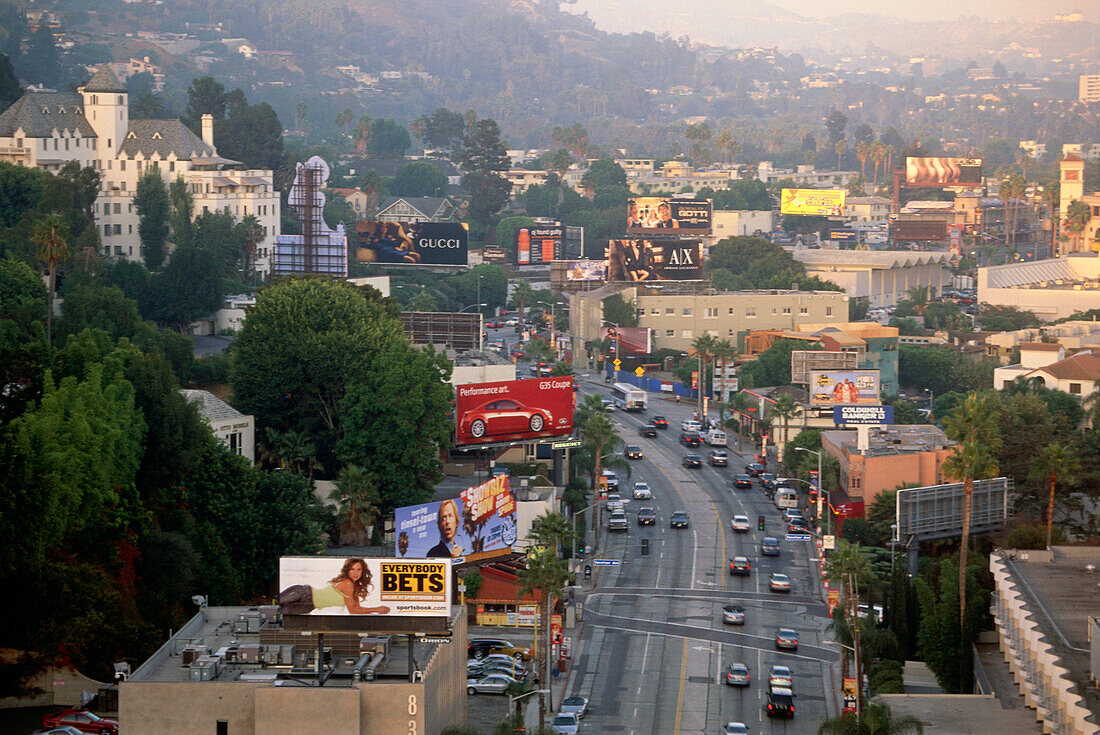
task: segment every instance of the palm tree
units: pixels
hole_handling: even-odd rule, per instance
[[[772,407],[772,413],[782,419],[783,423],[783,427],[782,442],[779,450],[781,463],[788,437],[789,424],[790,420],[802,414],[803,410],[801,406],[788,392],[777,396],[775,403]]]
[[[523,325],[525,307],[531,304],[535,298],[535,292],[527,281],[519,281],[513,289],[512,300],[518,311],[518,317],[520,325]]]
[[[348,465],[341,470],[335,482],[335,488],[330,494],[330,499],[337,503],[342,520],[338,528],[339,544],[344,545],[363,545],[369,541],[368,527],[376,524],[381,515],[381,498],[377,482],[370,472],[357,465]]]
[[[551,360],[554,356],[554,352],[547,340],[540,338],[536,338],[527,343],[524,350],[529,359],[534,365]]]
[[[959,443],[955,453],[945,460],[943,467],[945,473],[962,480],[964,487],[964,503],[960,546],[959,583],[960,629],[965,629],[966,587],[967,558],[970,529],[974,480],[992,477],[999,471],[995,455],[1002,446],[996,417],[989,394],[973,392],[957,405],[954,411],[944,418],[944,430],[947,436]]]
[[[874,172],[873,189],[877,193],[877,177],[880,165],[884,165],[886,157],[886,146],[880,141],[876,141],[871,148],[870,155],[874,165]]]
[[[264,237],[264,229],[257,218],[251,214],[245,216],[237,226],[238,230],[244,241],[244,249],[246,277],[249,283],[253,283],[255,276],[255,262],[257,247]]]
[[[1080,200],[1074,200],[1069,203],[1065,216],[1064,230],[1073,234],[1074,241],[1078,241],[1091,218],[1091,209],[1089,205]],[[1080,250],[1079,246],[1075,245],[1075,252]]]
[[[56,277],[58,266],[69,256],[68,230],[57,213],[50,213],[36,224],[31,239],[36,246],[36,256],[39,261],[46,265],[48,272],[47,335],[47,346],[52,345],[52,326],[53,304],[56,293]]]
[[[720,418],[724,426],[724,416],[727,394],[725,377],[727,370],[727,365],[737,357],[738,353],[736,346],[727,339],[717,339],[712,346],[712,357],[716,362],[720,371],[721,379],[720,383],[721,387],[719,394],[719,403],[722,414]]]
[[[834,147],[836,152],[838,156],[838,161],[837,170],[839,171],[841,168],[841,162],[844,155],[847,151],[847,143],[843,140],[841,140],[836,143]]]
[[[368,145],[371,133],[372,123],[370,116],[366,115],[362,115],[359,120],[353,137],[355,142],[356,150],[359,155],[365,155]]]
[[[538,661],[541,672],[541,679],[547,688],[551,687],[549,634],[552,603],[554,597],[560,597],[562,588],[573,580],[573,576],[569,571],[565,563],[554,551],[543,546],[535,546],[528,550],[525,569],[518,573],[520,584],[518,591],[518,597],[535,592],[539,594],[542,611],[540,616],[543,628],[547,632],[544,645],[538,646]],[[546,710],[546,700],[544,695],[540,695],[539,715],[540,727],[545,726]],[[536,618],[535,639],[538,640],[539,622]],[[531,534],[527,537],[533,540]]]
[[[851,598],[854,593],[851,582],[855,581],[857,587],[874,580],[874,571],[867,557],[861,553],[859,544],[852,544],[840,539],[835,550],[827,558],[825,573],[830,585],[841,590],[840,606],[834,611],[830,626],[837,642],[851,647],[854,639],[852,623],[847,614],[851,604]],[[842,647],[842,665],[843,675],[847,676],[848,666],[848,649]]]
[[[312,468],[312,461],[316,453],[315,447],[306,434],[289,428],[284,432],[279,432],[271,427],[266,427],[265,434],[270,448],[269,452],[277,461],[282,470],[299,473],[303,462]]]
[[[551,376],[559,377],[574,376],[575,374],[570,364],[564,360],[556,361],[551,369]]]
[[[304,128],[308,113],[308,105],[304,102],[299,102],[295,108],[296,125],[298,131],[302,132],[303,138],[307,137],[303,129]]]
[[[346,136],[349,132],[350,126],[354,119],[354,114],[350,108],[345,108],[335,116],[335,121],[338,126]]]
[[[700,416],[702,413],[702,398],[706,390],[706,375],[705,368],[713,354],[714,349],[717,342],[716,338],[709,334],[704,334],[694,339],[692,343],[692,347],[697,354],[699,362],[699,373],[698,386],[699,394]]]
[[[605,448],[610,452],[624,442],[617,432],[616,426],[605,409],[601,407],[600,411],[593,411],[586,416],[580,431],[583,440],[592,453],[592,488],[594,493],[593,498],[598,490],[596,485],[602,474],[602,467],[605,459],[603,455]],[[599,522],[598,517],[599,504],[593,514],[592,528],[597,530]]]
[[[1046,204],[1049,214],[1049,218],[1051,225],[1051,252],[1053,256],[1057,236],[1058,226],[1058,221],[1057,210],[1060,203],[1060,182],[1056,179],[1045,181],[1041,188],[1041,195],[1042,201]]]
[[[1059,480],[1069,483],[1074,482],[1076,474],[1080,466],[1077,456],[1073,449],[1064,445],[1054,442],[1043,447],[1035,458],[1031,466],[1031,479],[1049,482],[1049,494],[1047,514],[1047,549],[1051,547],[1053,517],[1056,485]]]
[[[817,731],[818,735],[922,735],[924,726],[919,719],[911,715],[894,717],[886,704],[868,704],[860,714],[848,713],[826,720],[820,724]]]
[[[865,179],[865,171],[866,163],[871,154],[872,144],[865,141],[860,141],[856,143],[856,154],[861,166],[861,180]]]
[[[560,513],[548,511],[532,520],[528,538],[539,546],[543,546],[553,549],[558,552],[574,537],[574,532],[565,516]]]

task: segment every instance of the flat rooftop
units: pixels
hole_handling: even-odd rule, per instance
[[[989,735],[995,733],[1002,735],[1042,735],[1043,730],[1036,720],[1033,711],[1023,708],[1005,709],[994,695],[907,694],[885,694],[876,696],[873,701],[887,704],[895,718],[911,714],[922,723],[924,735]]]
[[[868,456],[883,456],[936,450],[952,446],[955,442],[947,438],[943,431],[934,425],[891,425],[880,429],[875,428],[870,431]],[[842,447],[847,454],[858,454],[857,431],[849,430],[824,431],[824,437],[831,445]]]

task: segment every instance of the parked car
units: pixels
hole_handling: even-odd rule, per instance
[[[639,481],[634,483],[632,493],[633,499],[652,499],[652,492],[646,482]]]
[[[729,567],[731,577],[732,576],[749,576],[751,573],[751,566],[747,557],[741,556],[737,556],[730,560]]]
[[[468,659],[468,667],[470,663],[502,665],[521,674],[527,674],[528,668],[509,654],[503,653],[489,653],[481,659]]]
[[[770,667],[768,685],[771,688],[779,687],[784,688],[793,689],[793,675],[789,667],[782,665],[774,665]]]
[[[735,479],[734,484],[737,489],[751,489],[753,486],[753,480],[751,475],[742,473],[737,475]]]
[[[772,592],[791,592],[791,579],[785,574],[777,572],[773,572],[769,578],[769,586]]]
[[[776,635],[776,647],[780,649],[797,650],[798,646],[798,636],[796,631],[790,628],[778,628]]]
[[[518,682],[516,678],[501,674],[494,674],[478,679],[467,679],[467,693],[472,695],[488,693],[495,694],[503,694],[509,685]]]
[[[633,445],[628,445],[624,451],[625,457],[628,459],[642,459],[644,456],[643,450],[639,446]]]
[[[119,726],[117,720],[104,718],[89,711],[76,708],[70,708],[44,715],[41,724],[45,729],[64,727],[72,727],[83,733],[92,733],[98,735],[117,735]]]
[[[648,507],[643,507],[638,510],[637,517],[637,523],[639,526],[646,525],[654,525],[656,518],[656,512],[654,508]]]
[[[722,618],[724,624],[736,624],[743,625],[745,622],[745,614],[742,606],[733,604],[723,606]]]
[[[686,454],[682,459],[682,465],[686,468],[702,468],[702,460],[700,456],[696,454]]]
[[[460,435],[480,439],[487,436],[505,435],[526,432],[542,432],[545,427],[553,425],[553,417],[546,409],[526,406],[512,399],[503,398],[493,400],[483,404],[477,408],[464,413],[459,420],[458,429]]]
[[[670,528],[689,528],[689,519],[688,514],[684,511],[675,511],[670,518]]]
[[[526,679],[527,673],[525,668],[521,674],[520,670],[513,669],[504,664],[500,663],[489,665],[481,665],[476,662],[467,665],[467,679],[481,679],[489,676],[500,675],[508,676],[522,681]]]
[[[726,676],[726,684],[733,686],[749,686],[751,683],[751,678],[749,670],[743,663],[735,662],[728,665]]]
[[[580,696],[572,696],[564,699],[561,704],[559,711],[561,713],[573,714],[579,719],[583,719],[587,713],[588,699]]]
[[[665,417],[659,415],[653,417],[652,422],[653,426],[660,430],[667,430],[669,423]]]
[[[576,735],[579,731],[579,720],[576,714],[560,712],[552,719],[550,727],[552,732],[556,735]]]
[[[762,555],[773,556],[780,556],[780,548],[778,538],[768,536],[763,538],[761,542],[761,546],[760,550]]]
[[[731,527],[734,532],[747,532],[751,530],[749,518],[745,515],[735,515],[731,521]]]
[[[72,726],[59,726],[57,727],[44,729],[40,729],[33,731],[32,735],[83,735],[81,731]]]
[[[709,453],[708,460],[710,465],[716,467],[727,467],[729,463],[728,453],[724,450],[714,450]]]
[[[655,425],[649,424],[644,424],[639,429],[639,433],[642,437],[646,437],[651,438],[657,436],[657,429]]]
[[[530,648],[516,646],[506,639],[484,638],[476,638],[468,641],[468,658],[482,659],[491,654],[507,654],[517,661],[525,661],[531,658]]]
[[[793,718],[795,712],[794,701],[794,694],[791,689],[781,688],[773,688],[768,691],[767,698],[766,710],[769,717],[774,717]]]

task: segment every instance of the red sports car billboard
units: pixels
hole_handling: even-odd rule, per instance
[[[474,445],[526,440],[539,438],[570,435],[573,430],[574,391],[572,377],[553,377],[549,378],[471,384],[458,386],[456,405],[456,445]]]

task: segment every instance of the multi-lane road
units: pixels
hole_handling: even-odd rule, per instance
[[[818,722],[836,714],[834,663],[839,649],[826,642],[826,608],[822,601],[814,548],[809,541],[786,541],[778,510],[757,485],[751,490],[733,490],[732,479],[751,459],[751,448],[741,455],[731,446],[729,468],[684,469],[680,458],[689,451],[678,442],[680,421],[690,417],[693,406],[655,399],[644,414],[612,412],[625,441],[643,447],[645,458],[631,462],[632,478],[621,477],[621,490],[630,524],[628,533],[602,533],[594,557],[619,560],[620,566],[595,567],[591,590],[580,595],[582,625],[565,693],[588,697],[591,705],[581,732],[668,735],[683,733],[721,733],[725,722],[744,721],[753,733],[798,733],[815,731]],[[770,721],[764,710],[768,672],[773,664],[788,665],[794,673],[795,719]],[[746,664],[753,682],[746,688],[725,686],[725,669],[732,661]],[[778,627],[792,627],[800,634],[798,651],[777,651],[774,638]],[[660,413],[669,419],[670,427],[651,439],[640,437],[638,427]],[[744,606],[745,625],[723,625],[721,608],[732,601]],[[790,594],[770,592],[767,580],[772,571],[782,571],[793,579]],[[729,576],[728,562],[735,555],[747,556],[752,566],[751,577]],[[777,557],[760,556],[759,543],[764,534],[780,537],[781,554]],[[635,522],[638,507],[655,507],[659,518],[654,526],[639,527]],[[649,483],[653,500],[630,500],[630,487],[638,480]],[[690,513],[690,528],[670,529],[669,516],[678,509]],[[734,514],[749,515],[752,531],[733,533],[729,523]],[[579,378],[584,392],[606,393],[604,385]],[[766,516],[766,532],[756,530],[759,515]],[[649,555],[642,556],[640,539],[649,539]]]

